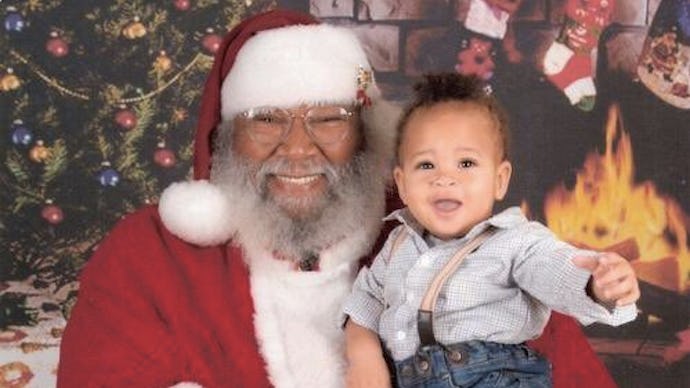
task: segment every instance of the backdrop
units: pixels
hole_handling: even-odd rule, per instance
[[[641,313],[636,321],[617,329],[594,325],[585,329],[594,348],[622,387],[690,387],[690,258],[688,238],[690,203],[690,89],[690,0],[395,0],[231,1],[208,0],[71,2],[62,0],[4,1],[0,1],[3,28],[0,32],[0,212],[0,385],[47,387],[54,385],[60,335],[78,292],[77,274],[105,234],[125,213],[155,200],[163,188],[190,175],[192,137],[202,85],[222,35],[245,16],[278,6],[308,11],[324,21],[350,27],[363,41],[387,98],[403,103],[415,78],[424,72],[453,71],[484,77],[509,110],[513,134],[512,154],[515,170],[509,196],[500,206],[519,205],[533,218],[546,223],[561,237],[580,246],[616,250],[632,261],[642,286]]]

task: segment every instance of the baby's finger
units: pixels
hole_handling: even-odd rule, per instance
[[[633,289],[635,290],[631,290],[631,292],[624,296],[620,298],[616,301],[616,306],[619,307],[625,306],[634,303],[639,299],[640,295],[639,289]]]

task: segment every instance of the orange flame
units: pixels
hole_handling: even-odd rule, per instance
[[[609,110],[606,128],[606,149],[604,155],[594,152],[588,155],[581,170],[577,173],[575,185],[571,191],[561,184],[550,191],[545,198],[544,211],[547,224],[561,239],[596,249],[604,249],[627,240],[635,240],[639,253],[639,261],[633,261],[639,278],[675,291],[684,292],[690,288],[690,259],[687,237],[688,218],[679,204],[670,197],[659,194],[653,182],[634,183],[633,153],[629,135],[623,130],[618,105],[613,105]]]

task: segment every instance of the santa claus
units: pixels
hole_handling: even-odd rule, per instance
[[[342,329],[339,324],[341,302],[349,290],[362,258],[369,253],[380,230],[385,208],[385,189],[390,166],[396,110],[382,100],[363,49],[349,30],[317,23],[311,16],[287,11],[272,11],[244,21],[227,35],[217,53],[204,92],[195,142],[194,181],[174,184],[164,191],[159,205],[146,207],[120,221],[82,271],[80,295],[64,334],[58,378],[60,387],[163,387],[177,385],[213,387],[343,387],[345,365]],[[556,386],[605,386],[613,384],[572,319],[556,316],[536,346],[554,362]]]

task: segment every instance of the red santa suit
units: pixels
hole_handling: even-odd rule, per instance
[[[310,60],[276,72],[277,80],[301,68],[299,83],[335,77],[346,78],[345,84],[327,83],[320,91],[283,86],[280,93],[252,93],[246,89],[266,81],[269,88],[276,80],[241,77],[241,81],[223,82],[240,69],[257,72],[263,64],[276,64],[275,58],[250,55],[249,43],[278,31],[277,45],[270,51],[289,63],[304,52],[309,59],[314,45],[329,45],[329,26],[322,30],[310,16],[292,12],[274,11],[246,20],[230,32],[219,49],[205,88],[195,142],[195,182],[179,183],[166,190],[159,206],[148,206],[122,220],[105,239],[82,271],[79,297],[63,336],[58,377],[58,387],[162,387],[195,384],[206,387],[340,387],[344,385],[344,337],[338,323],[341,301],[349,291],[361,258],[367,254],[379,223],[365,222],[364,227],[320,253],[319,271],[296,272],[289,261],[275,259],[271,253],[249,243],[241,244],[234,224],[213,218],[217,214],[232,214],[233,206],[208,182],[213,131],[220,120],[252,106],[291,106],[341,95],[364,96],[374,113],[381,97],[376,87],[360,80],[371,70],[358,45],[334,32],[338,53],[324,53],[332,63],[322,75],[316,67],[324,65]],[[553,364],[555,387],[616,386],[589,346],[578,325],[571,319],[555,313],[541,338],[533,343]],[[279,36],[297,34],[291,41],[301,42],[301,30],[294,32],[294,25],[307,25],[304,29],[320,32],[310,50],[286,45]],[[353,58],[359,68],[338,66]]]

